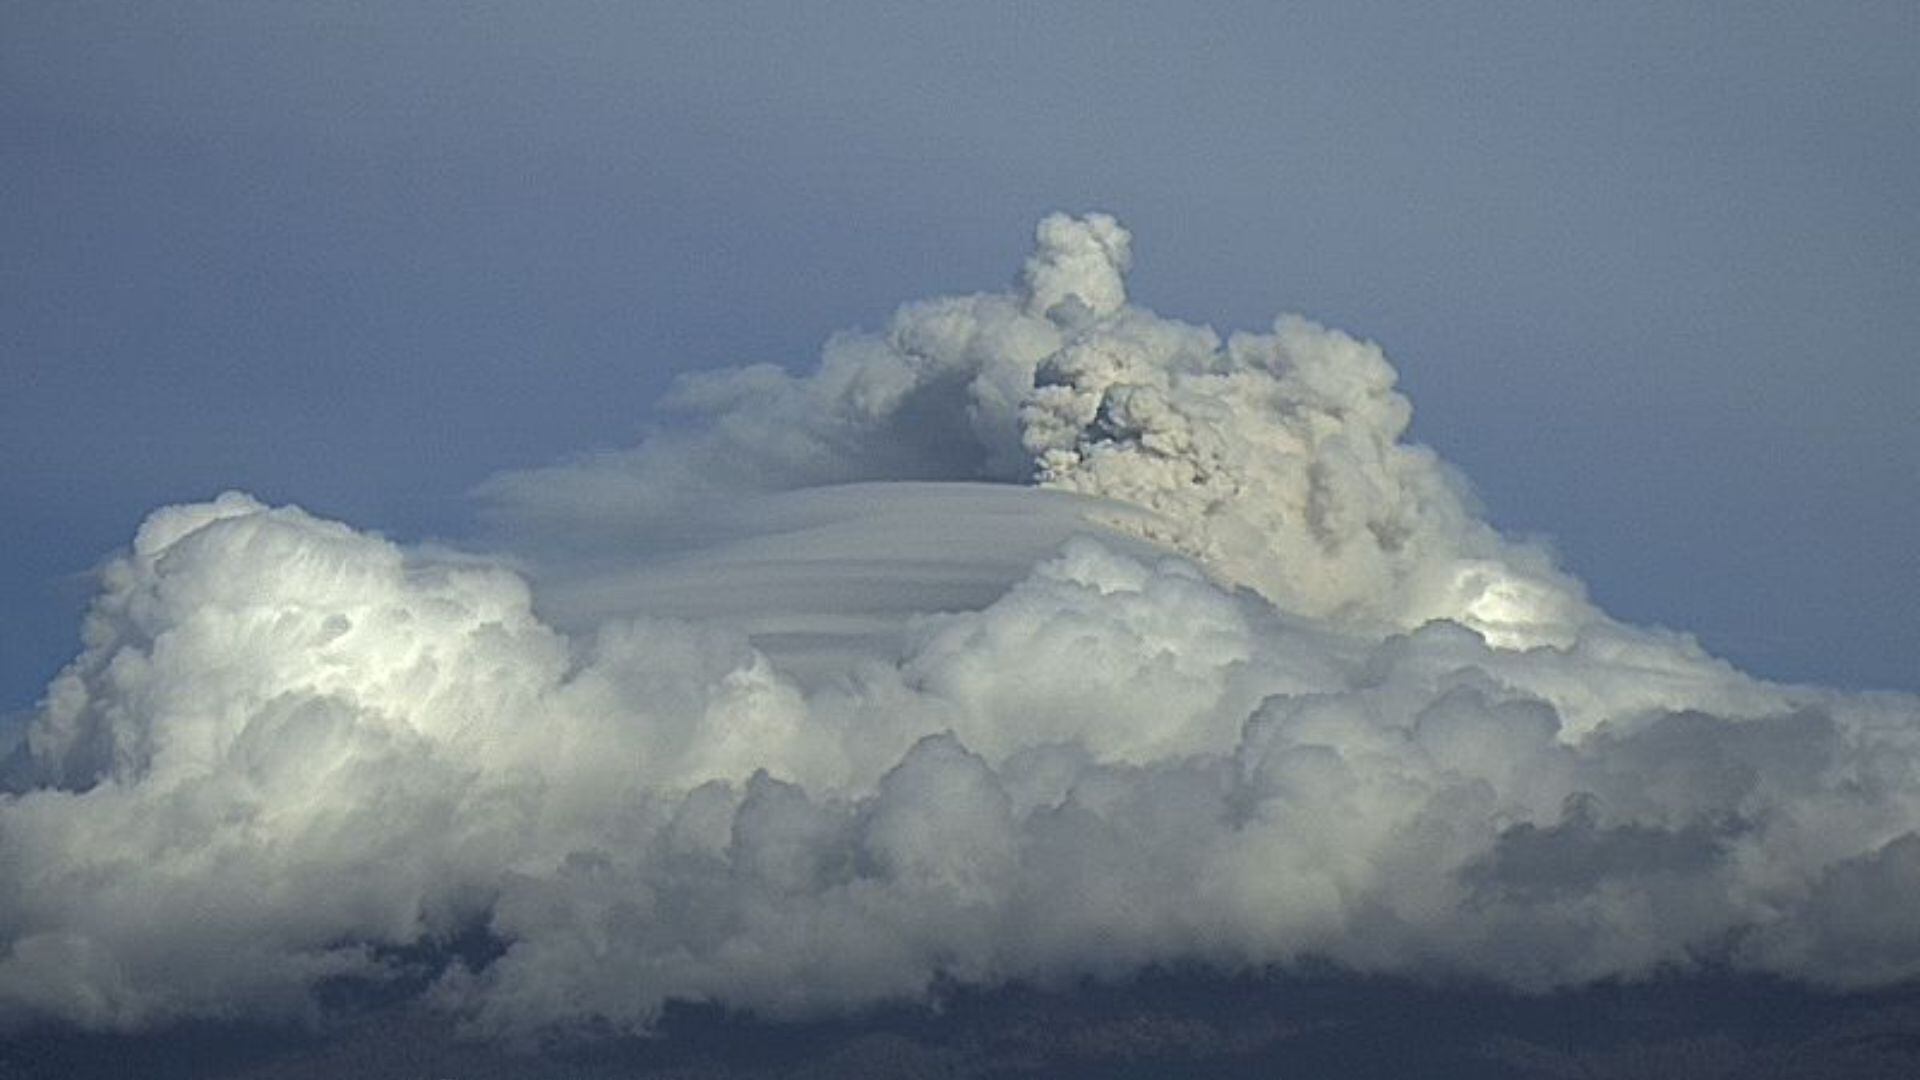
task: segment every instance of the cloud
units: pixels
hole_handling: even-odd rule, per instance
[[[754,367],[687,379],[673,399],[684,415],[637,447],[490,481],[491,555],[409,546],[240,494],[155,512],[102,575],[80,655],[54,682],[9,765],[0,818],[0,1020],[132,1029],[193,1017],[301,1016],[339,979],[429,985],[424,999],[488,1031],[651,1024],[672,998],[801,1017],[921,994],[942,981],[1057,980],[1190,960],[1235,970],[1312,961],[1409,976],[1469,975],[1537,989],[1709,963],[1839,985],[1871,985],[1920,975],[1920,924],[1902,915],[1920,859],[1920,701],[1765,684],[1705,654],[1686,636],[1613,622],[1539,549],[1505,539],[1474,515],[1459,479],[1428,450],[1402,441],[1411,412],[1379,348],[1295,317],[1225,339],[1128,302],[1129,236],[1111,217],[1049,217],[1011,291],[907,304],[882,334],[837,336],[808,374]],[[478,933],[498,946],[482,957],[454,946]]]

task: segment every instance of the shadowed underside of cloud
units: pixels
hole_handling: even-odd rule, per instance
[[[148,1033],[108,1035],[47,1031],[0,1042],[0,1073],[21,1080],[120,1080],[135,1061],[144,1080],[418,1080],[422,1077],[499,1078],[557,1075],[588,1080],[657,1076],[685,1080],[801,1080],[805,1078],[1093,1078],[1178,1076],[1222,1080],[1334,1076],[1359,1080],[1644,1080],[1648,1077],[1906,1078],[1920,1066],[1920,998],[1913,991],[1831,995],[1777,980],[1712,973],[1527,995],[1488,986],[1433,985],[1315,970],[1284,976],[1153,969],[1116,980],[1079,980],[1057,987],[944,985],[933,995],[936,1007],[885,1005],[803,1022],[762,1020],[713,1006],[670,1003],[650,1035],[505,1043],[461,1037],[450,1016],[419,1008],[339,1009],[319,1031],[240,1023],[192,1023]]]
[[[1048,218],[1015,288],[905,305],[883,333],[838,336],[805,375],[763,366],[687,379],[673,399],[680,414],[637,447],[489,482],[489,556],[413,547],[241,495],[156,511],[104,573],[80,655],[47,691],[0,795],[0,1020],[135,1030],[178,1020],[303,1016],[328,984],[416,984],[420,950],[442,955],[419,1001],[479,1030],[514,1033],[586,1025],[645,1031],[675,999],[804,1018],[924,995],[932,985],[1050,984],[1184,962],[1235,972],[1310,962],[1418,978],[1471,976],[1530,991],[1704,965],[1846,986],[1876,986],[1920,975],[1920,733],[1920,702],[1761,683],[1706,655],[1685,636],[1610,621],[1542,551],[1498,536],[1431,452],[1400,441],[1411,412],[1378,348],[1294,317],[1227,339],[1127,301],[1128,233],[1097,215]],[[478,934],[498,946],[472,955],[444,947]]]

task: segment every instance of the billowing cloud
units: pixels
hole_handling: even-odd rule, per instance
[[[1766,684],[1706,655],[1686,636],[1611,621],[1542,550],[1506,539],[1475,516],[1457,478],[1428,450],[1401,441],[1411,413],[1379,348],[1296,317],[1230,336],[1157,316],[1127,300],[1128,233],[1097,215],[1048,218],[1014,289],[905,305],[882,334],[837,336],[807,374],[760,366],[687,379],[672,400],[682,414],[636,448],[495,479],[487,485],[492,555],[412,547],[239,494],[155,512],[103,574],[80,656],[51,686],[11,764],[0,806],[0,1019],[132,1029],[189,1017],[294,1016],[338,979],[425,984],[424,999],[491,1031],[593,1023],[642,1030],[676,997],[797,1017],[923,994],[939,981],[1053,980],[1187,960],[1238,970],[1310,960],[1418,977],[1467,974],[1534,989],[1709,963],[1843,986],[1920,976],[1920,926],[1904,901],[1920,881],[1920,701]]]

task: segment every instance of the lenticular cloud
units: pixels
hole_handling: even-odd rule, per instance
[[[1920,976],[1920,701],[1767,684],[1703,653],[1688,637],[1613,622],[1542,551],[1504,538],[1474,515],[1454,476],[1429,450],[1400,441],[1411,413],[1379,348],[1296,317],[1232,336],[1159,317],[1127,300],[1130,237],[1112,218],[1051,216],[1011,291],[908,303],[882,333],[837,336],[807,374],[757,366],[684,380],[660,429],[639,446],[489,482],[485,556],[415,548],[239,494],[155,512],[103,574],[80,656],[54,681],[10,765],[0,807],[0,1021],[136,1028],[185,1018],[298,1016],[339,979],[398,984],[486,1031],[590,1024],[642,1030],[676,997],[799,1017],[924,994],[932,984],[1117,974],[1162,961],[1251,969],[1310,960],[1415,977],[1473,976],[1536,989],[1710,963],[1850,987]]]

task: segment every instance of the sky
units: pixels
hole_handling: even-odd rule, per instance
[[[1062,983],[1190,962],[1227,974],[1303,965],[1416,981],[1437,973],[1521,996],[1704,969],[1851,993],[1911,984],[1920,967],[1920,680],[1913,534],[1920,523],[1920,289],[1920,16],[1910,7],[1326,6],[860,8],[284,4],[10,4],[0,42],[0,349],[4,350],[0,684],[0,1032],[28,1022],[137,1034],[204,1019],[299,1020],[343,986],[399,995],[440,1020],[508,1038],[582,1025],[645,1034],[683,1000],[806,1022],[958,987]]]
[[[1548,536],[1609,611],[1685,630],[1749,668],[1787,680],[1913,689],[1920,620],[1910,539],[1920,525],[1920,231],[1920,75],[1909,61],[1918,17],[1910,4],[1772,5],[1219,5],[1204,16],[1155,6],[845,5],[803,15],[774,5],[214,3],[13,3],[0,39],[0,275],[0,527],[9,557],[0,573],[0,684],[9,707],[27,707],[76,647],[89,570],[154,506],[241,488],[406,537],[469,532],[468,489],[493,473],[634,441],[671,374],[751,361],[805,367],[835,330],[877,326],[905,298],[996,287],[1031,223],[1052,209],[1116,212],[1138,236],[1140,302],[1226,331],[1294,310],[1383,344],[1416,405],[1415,434],[1462,468],[1503,530]]]

